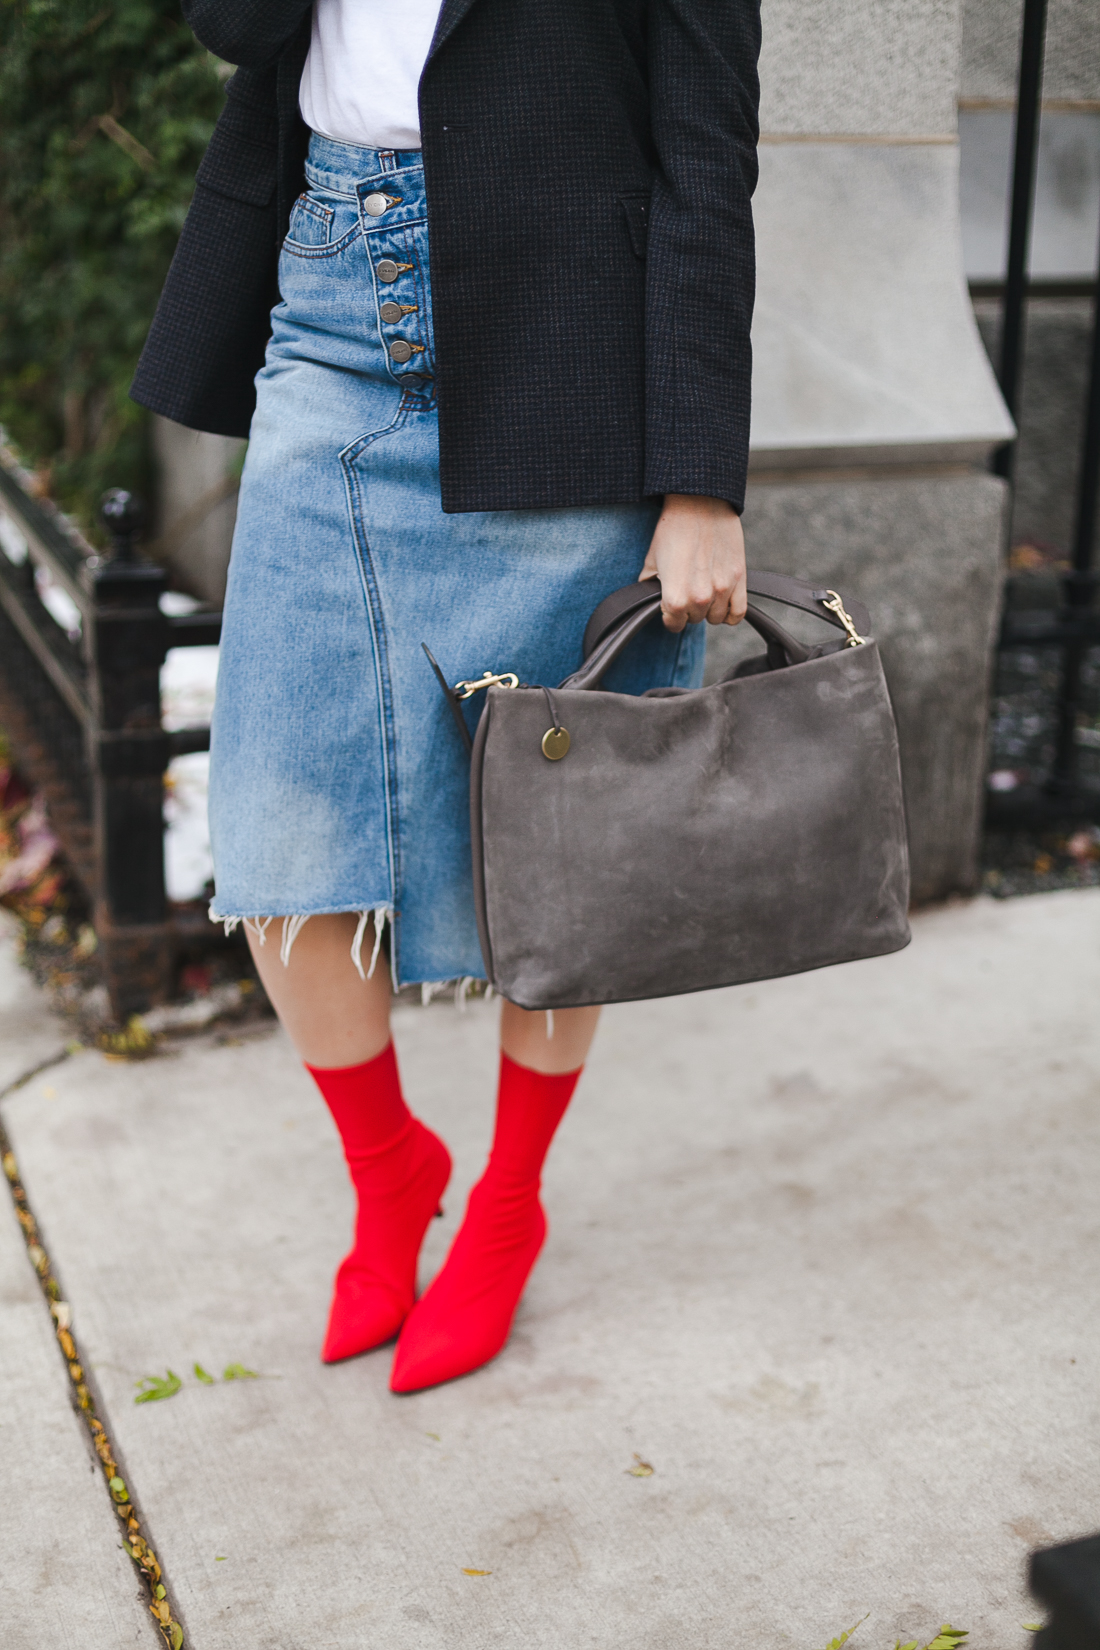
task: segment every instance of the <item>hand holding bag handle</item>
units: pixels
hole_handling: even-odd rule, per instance
[[[590,690],[597,689],[604,674],[637,633],[651,621],[660,609],[661,589],[658,580],[647,580],[615,590],[597,606],[585,630],[583,665],[558,685],[563,688]],[[845,632],[848,643],[870,629],[869,615],[861,603],[852,600],[845,610],[835,592],[815,587],[785,576],[763,572],[748,574],[749,592],[811,613]],[[797,641],[769,616],[750,604],[744,618],[768,644],[769,666],[799,663],[833,649],[829,646],[812,648]],[[847,611],[849,625],[840,616],[840,611]]]
[[[774,600],[810,613],[842,628],[842,622],[836,614],[825,609],[823,603],[834,593],[793,577],[762,571],[750,570],[747,577],[748,594]],[[591,615],[584,633],[583,656],[587,659],[603,636],[628,612],[647,602],[653,590],[660,591],[659,581],[647,580],[625,586],[611,593],[600,602]],[[847,609],[858,632],[867,635],[871,628],[870,614],[859,600],[848,600]]]

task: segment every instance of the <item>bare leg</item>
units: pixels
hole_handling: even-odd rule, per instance
[[[304,1063],[323,1068],[349,1067],[374,1059],[388,1045],[391,992],[388,966],[380,954],[372,977],[362,981],[351,960],[351,947],[358,920],[354,914],[313,915],[295,938],[288,965],[284,966],[279,955],[283,919],[275,918],[266,930],[266,944],[260,945],[250,924],[247,932],[250,949],[265,990]],[[374,945],[373,921],[367,927],[362,949],[365,970]]]
[[[553,1016],[553,1036],[549,1035],[550,1023],[546,1012],[525,1010],[505,1000],[502,1004],[501,1021],[501,1047],[510,1059],[531,1070],[544,1074],[558,1074],[576,1071],[584,1064],[595,1033],[600,1012],[599,1006],[556,1010]]]
[[[349,954],[358,918],[350,914],[312,916],[297,935],[287,967],[279,959],[282,919],[276,917],[267,929],[265,945],[260,945],[250,924],[247,939],[264,988],[303,1061],[318,1067],[345,1067],[372,1060],[389,1042],[390,976],[380,957],[373,978],[361,981]],[[553,1015],[553,1037],[546,1012],[524,1010],[504,1000],[501,1013],[501,1045],[512,1061],[545,1075],[575,1071],[584,1063],[598,1023],[599,1007],[558,1010]],[[374,942],[372,922],[363,938],[363,957],[370,957]]]

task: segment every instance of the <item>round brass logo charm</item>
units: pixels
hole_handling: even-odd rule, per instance
[[[545,733],[541,742],[541,748],[544,755],[549,761],[558,761],[565,757],[570,748],[570,736],[566,728],[562,727],[558,729],[551,728]]]

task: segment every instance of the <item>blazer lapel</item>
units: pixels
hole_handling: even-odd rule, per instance
[[[468,12],[477,0],[443,0],[435,31],[427,59],[429,62]]]

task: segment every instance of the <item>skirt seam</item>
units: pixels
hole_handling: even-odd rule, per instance
[[[406,421],[406,414],[400,407],[394,420],[384,429],[359,438],[341,451],[339,457],[344,473],[350,520],[361,584],[371,630],[379,708],[387,837],[387,855],[390,879],[390,907],[397,910],[401,877],[396,735],[396,726],[384,614],[363,517],[359,479],[354,463],[374,441],[401,428]],[[400,978],[398,925],[391,920],[392,966],[395,979]]]

